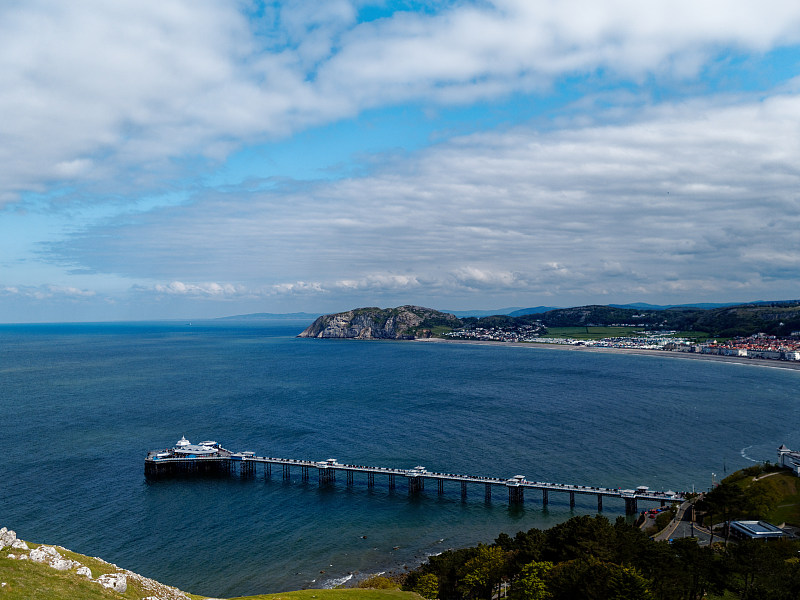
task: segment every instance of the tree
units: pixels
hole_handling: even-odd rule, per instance
[[[463,597],[459,587],[459,578],[465,564],[478,554],[478,549],[474,547],[454,550],[448,550],[436,556],[430,557],[427,563],[423,565],[418,569],[410,573],[403,585],[403,589],[407,591],[413,591],[419,579],[426,574],[433,574],[438,580],[438,599],[443,600],[457,600]]]
[[[552,595],[547,588],[546,581],[553,567],[553,563],[545,561],[540,562],[532,562],[524,566],[513,590],[511,596],[511,600],[551,600]]]
[[[600,561],[594,558],[569,561],[559,564],[551,569],[548,585],[552,600],[652,600],[653,596],[650,589],[650,582],[634,568]]]
[[[612,564],[607,566],[609,575],[607,587],[608,591],[607,600],[652,600],[653,596],[650,590],[650,582],[646,579],[633,567],[629,567]]]
[[[574,559],[593,557],[605,561],[613,559],[615,551],[615,532],[607,518],[599,515],[594,517],[586,516],[575,517],[555,526],[546,532],[546,543],[543,554],[543,559],[555,562],[567,561]]]
[[[478,545],[478,554],[464,565],[460,581],[459,588],[466,597],[479,597],[491,600],[495,587],[499,585],[504,576],[509,555],[498,546]]]
[[[438,598],[439,594],[439,581],[435,574],[431,573],[425,573],[418,578],[416,584],[412,590],[424,598],[431,600]]]

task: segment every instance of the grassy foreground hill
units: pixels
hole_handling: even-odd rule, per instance
[[[351,588],[349,589],[313,589],[265,595],[239,597],[230,600],[421,600],[420,596],[415,593],[402,591],[398,589],[365,589]]]
[[[9,546],[2,548],[3,544],[0,539],[0,600],[144,600],[206,600],[207,596],[191,594],[123,569],[96,557],[90,557],[56,546],[48,546],[27,542],[21,547],[13,548]],[[422,600],[417,594],[396,589],[355,589],[314,589],[273,594],[239,597],[238,600]],[[78,573],[75,566],[61,570],[45,562],[37,562],[28,558],[20,560],[20,556],[31,557],[31,552],[52,547],[64,561],[73,561],[90,570],[91,578]],[[98,582],[105,575],[125,575],[125,588],[122,592],[101,586]]]

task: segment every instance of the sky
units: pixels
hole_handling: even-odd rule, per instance
[[[645,302],[660,304],[796,299],[800,296],[800,5],[793,0],[429,0],[346,0],[262,2],[254,0],[5,0],[0,12],[0,323],[208,318],[259,312],[337,312],[356,307],[413,304],[452,310]]]

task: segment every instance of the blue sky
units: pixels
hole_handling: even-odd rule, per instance
[[[266,2],[197,0],[51,2],[32,0],[0,5],[0,322],[199,318],[258,312],[333,312],[357,306],[415,304],[456,310],[513,306],[744,301],[800,298],[800,6],[796,2],[572,0]]]

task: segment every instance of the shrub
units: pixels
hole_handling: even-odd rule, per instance
[[[400,587],[395,582],[388,578],[380,575],[376,575],[360,581],[357,585],[358,588],[371,589],[394,589]]]

